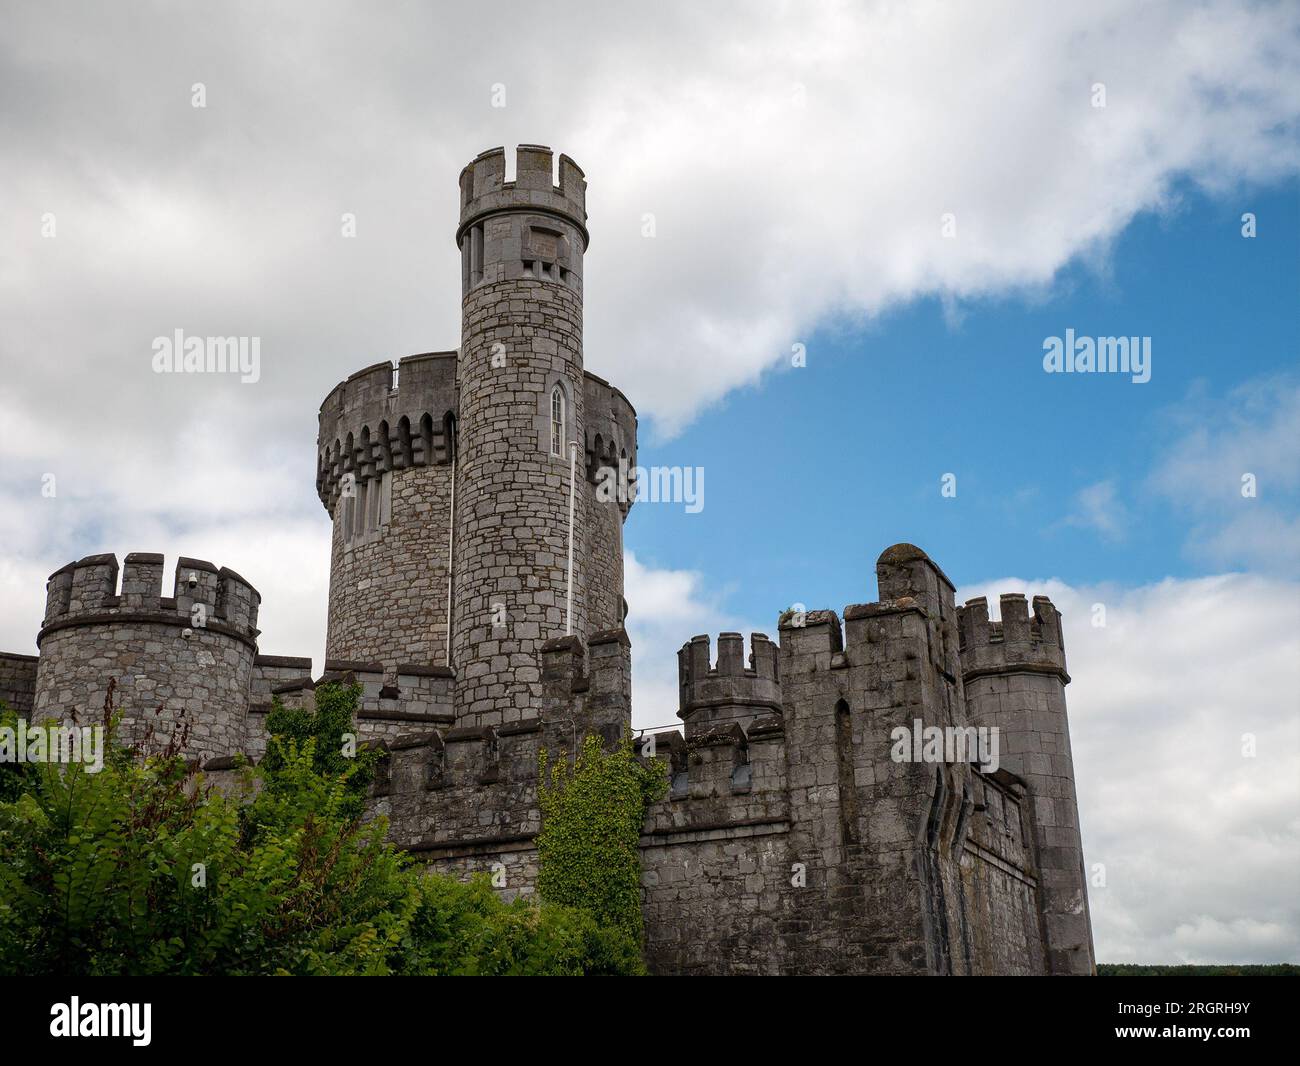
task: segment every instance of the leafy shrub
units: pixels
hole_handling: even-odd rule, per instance
[[[5,766],[0,795],[0,973],[11,975],[262,974],[580,974],[637,972],[641,960],[625,953],[621,932],[612,932],[586,911],[559,905],[500,901],[483,879],[466,884],[420,871],[385,839],[385,821],[364,822],[359,813],[373,760],[341,756],[340,736],[349,731],[358,692],[341,686],[321,686],[316,716],[289,711],[274,716],[272,747],[261,767],[244,767],[226,792],[210,785],[171,750],[149,754],[106,745],[104,769],[94,774],[78,764]]]

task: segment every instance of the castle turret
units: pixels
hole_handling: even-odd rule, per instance
[[[189,733],[185,753],[205,759],[239,752],[245,744],[248,701],[256,648],[259,593],[237,573],[202,560],[181,557],[175,571],[173,596],[162,596],[163,556],[150,553],[129,553],[120,571],[116,555],[93,555],[57,570],[48,580],[46,618],[37,639],[40,650],[33,714],[34,722],[76,720],[83,725],[98,724],[110,678],[116,682],[115,704],[123,712],[119,741],[162,746],[180,729]]]
[[[505,152],[499,148],[481,154],[460,174],[461,214],[457,237],[462,256],[462,339],[459,364],[461,438],[457,470],[458,529],[455,548],[453,645],[460,713],[481,724],[508,722],[534,714],[543,696],[538,656],[545,641],[566,635],[589,636],[589,598],[587,588],[585,485],[575,495],[572,619],[566,627],[566,568],[569,540],[570,444],[577,443],[577,477],[585,482],[585,398],[582,343],[582,265],[587,243],[584,174],[569,157],[560,156],[558,185],[553,182],[553,156],[548,148],[525,145],[518,148],[516,180],[505,181]]]
[[[679,650],[679,717],[684,720],[687,737],[708,731],[717,725],[735,722],[747,731],[754,720],[781,713],[781,691],[778,673],[778,649],[764,633],[751,634],[751,652],[746,662],[744,639],[740,633],[724,632],[719,635],[717,665],[710,665],[710,638],[706,635],[696,636]]]
[[[412,662],[447,667],[449,656],[447,634],[452,502],[452,460],[455,448],[456,352],[445,352],[403,358],[396,369],[387,361],[362,369],[335,387],[320,406],[317,454],[317,491],[333,522],[327,658],[354,661]]]
[[[1090,974],[1095,966],[1064,686],[1069,683],[1060,614],[1046,597],[1034,597],[1032,619],[1024,595],[1001,595],[1001,622],[990,622],[986,598],[973,599],[959,610],[960,650],[968,721],[975,726],[998,727],[1001,766],[1028,783],[1032,806],[1032,830],[1041,872],[1041,893],[1049,971],[1058,974]]]

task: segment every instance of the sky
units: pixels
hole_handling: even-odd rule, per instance
[[[332,385],[363,365],[458,344],[457,173],[478,152],[497,145],[548,143],[586,170],[592,243],[585,262],[585,365],[621,388],[638,409],[641,463],[704,470],[704,507],[639,502],[625,526],[636,726],[676,721],[676,649],[696,633],[774,631],[778,613],[793,604],[835,609],[875,599],[874,559],[893,542],[920,544],[958,584],[958,598],[1046,592],[1065,614],[1071,725],[1098,959],[1115,962],[1300,962],[1300,389],[1296,329],[1300,252],[1300,7],[1241,3],[1100,3],[508,5],[490,22],[470,4],[0,4],[0,570],[0,648],[32,653],[49,572],[90,552],[156,551],[204,557],[243,573],[262,591],[262,651],[323,657],[329,525],[314,491],[315,411]],[[152,372],[152,339],[175,331],[262,338],[258,382]],[[1065,335],[1149,338],[1150,376],[1045,372],[1044,343]]]

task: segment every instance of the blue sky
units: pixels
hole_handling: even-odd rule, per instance
[[[947,306],[938,298],[921,299],[870,322],[837,321],[790,340],[807,344],[807,367],[774,369],[714,407],[673,440],[642,439],[642,465],[697,465],[705,468],[706,506],[698,515],[668,504],[633,507],[625,541],[647,564],[704,571],[724,583],[726,607],[749,618],[772,619],[793,601],[835,609],[874,598],[874,557],[891,542],[912,541],[926,549],[959,585],[1013,573],[1084,583],[1138,583],[1217,571],[1182,551],[1191,523],[1186,508],[1153,491],[1148,481],[1158,461],[1184,429],[1174,413],[1192,395],[1224,399],[1236,385],[1296,370],[1297,293],[1300,289],[1300,187],[1292,181],[1217,198],[1183,187],[1168,210],[1141,213],[1111,244],[1103,258],[1072,262],[1046,289]],[[1068,329],[1091,336],[1135,335],[1152,337],[1152,377],[1142,385],[1118,375],[1049,375],[1042,370],[1042,339]],[[1111,533],[1075,521],[1079,492],[1108,480],[1129,519]],[[1257,214],[1257,237],[1242,238],[1240,216],[1248,210]],[[957,497],[942,498],[939,478],[948,471],[957,474]],[[1260,489],[1295,506],[1295,488],[1273,484]]]

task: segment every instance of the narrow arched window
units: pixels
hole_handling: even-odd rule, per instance
[[[565,396],[560,386],[556,385],[553,389],[551,395],[550,413],[551,421],[550,452],[552,456],[563,457],[565,429]]]

